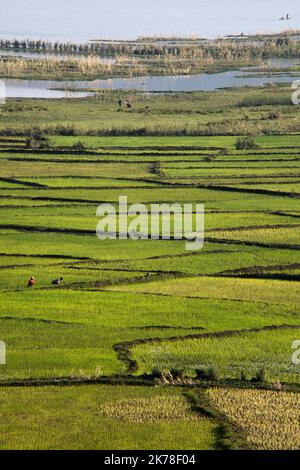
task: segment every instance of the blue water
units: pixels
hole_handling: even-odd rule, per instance
[[[160,77],[152,76],[132,78],[117,78],[104,80],[84,81],[57,81],[35,80],[9,79],[5,80],[7,97],[48,98],[68,98],[92,96],[92,93],[84,93],[79,89],[87,88],[139,90],[145,92],[151,92],[158,91],[162,92],[173,91],[213,91],[221,88],[247,86],[261,86],[267,83],[292,82],[298,78],[285,75],[279,77],[269,76],[257,77],[254,72],[251,77],[251,66],[244,70],[236,70],[219,73],[209,74],[204,73],[196,75],[162,76]],[[269,67],[288,67],[299,63],[300,59],[274,59],[266,61],[265,65]],[[57,89],[60,88],[78,89],[78,91],[68,92]]]
[[[83,42],[93,38],[135,38],[140,35],[166,34],[185,35],[194,34],[211,38],[231,34],[266,32],[276,32],[289,29],[298,29],[300,24],[300,0],[253,0],[249,1],[231,0],[87,0],[9,0],[3,7],[0,17],[0,36],[8,38],[28,38]],[[291,15],[292,21],[279,21],[279,17],[287,14]]]

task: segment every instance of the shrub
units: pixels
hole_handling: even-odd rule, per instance
[[[68,136],[73,136],[77,134],[76,128],[72,125],[66,125],[58,124],[55,128],[54,133],[59,135]]]
[[[208,371],[208,372],[207,376],[208,380],[214,381],[218,381],[219,379],[219,375],[215,368],[210,368]]]
[[[246,381],[247,379],[246,375],[244,371],[241,371],[240,379],[243,381]]]
[[[206,380],[217,381],[219,380],[219,376],[218,373],[215,368],[211,367],[213,368],[207,369],[198,369],[194,372],[196,372],[196,378],[201,380]]]
[[[263,368],[259,370],[256,375],[256,380],[259,382],[265,382],[267,381],[266,376],[266,370]]]
[[[259,147],[259,146],[252,137],[239,137],[236,141],[235,146],[236,150],[249,150],[258,149]]]
[[[186,377],[187,375],[186,371],[183,369],[171,369],[171,371],[170,372],[175,380],[180,379],[182,379]]]
[[[263,115],[261,119],[264,120],[276,120],[280,119],[282,115],[280,111],[279,110],[275,110],[264,114]]]
[[[207,371],[206,371],[203,369],[196,369],[195,374],[196,372],[196,379],[201,379],[199,380],[203,379],[203,380],[207,379]]]
[[[37,128],[33,128],[26,140],[26,145],[25,143],[26,148],[31,149],[46,149],[50,147],[49,138],[45,136],[45,135],[41,129]]]
[[[72,147],[73,149],[78,150],[85,150],[86,148],[86,146],[83,142],[79,141],[75,143]]]
[[[155,378],[161,378],[162,373],[159,369],[155,368],[154,368],[151,373],[152,377]]]

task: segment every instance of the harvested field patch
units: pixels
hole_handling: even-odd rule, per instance
[[[256,449],[265,450],[298,450],[300,446],[300,394],[283,392],[247,389],[221,388],[208,389],[208,395],[213,404],[229,417],[233,422],[241,426],[247,433],[248,442],[252,444]]]

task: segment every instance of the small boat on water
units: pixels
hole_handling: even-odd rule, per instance
[[[285,18],[284,16],[283,16],[279,18],[279,21],[287,21],[293,19],[288,15],[290,14],[286,14]]]

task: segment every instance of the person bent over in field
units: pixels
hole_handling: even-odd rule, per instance
[[[63,282],[63,278],[61,277],[57,279],[55,279],[52,281],[52,285],[59,285]]]
[[[28,281],[27,283],[27,287],[33,287],[35,284],[35,278],[32,276],[31,276]]]

